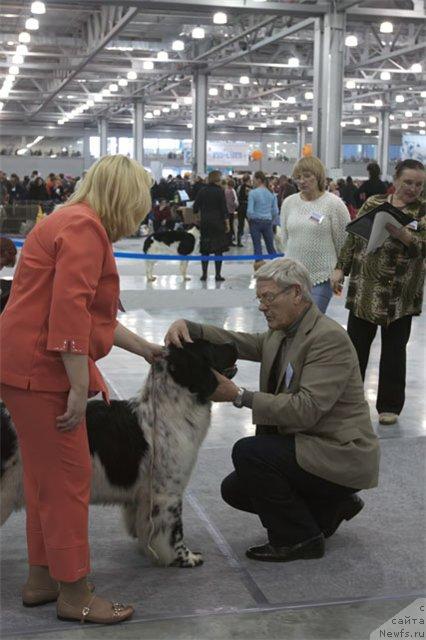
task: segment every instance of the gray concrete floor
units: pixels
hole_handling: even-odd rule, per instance
[[[198,604],[196,596],[177,613],[175,607],[160,610],[138,607],[135,617],[130,623],[112,628],[57,623],[52,609],[52,624],[46,623],[41,633],[29,625],[24,633],[19,624],[15,633],[9,629],[3,637],[26,638],[140,638],[156,640],[263,639],[367,639],[372,631],[409,604],[422,592],[422,584],[403,579],[407,571],[401,558],[392,558],[393,581],[390,587],[383,588],[372,579],[371,587],[354,583],[348,569],[348,584],[344,586],[344,572],[339,576],[342,586],[333,585],[333,575],[310,566],[317,579],[330,582],[318,585],[318,597],[314,597],[315,589],[306,588],[311,597],[305,598],[292,594],[291,572],[284,569],[277,580],[278,573],[253,571],[243,562],[243,551],[234,538],[239,520],[241,531],[246,526],[245,515],[229,509],[224,514],[217,488],[223,468],[229,469],[232,444],[239,438],[253,433],[249,410],[237,410],[227,404],[215,404],[213,408],[212,426],[200,453],[200,459],[208,461],[209,469],[205,475],[198,466],[189,490],[189,504],[192,510],[186,527],[187,535],[191,537],[191,528],[203,530],[215,551],[206,554],[205,562],[224,565],[222,586],[218,575],[211,587],[223,591],[222,598],[212,594],[211,606]],[[222,272],[227,280],[219,285],[213,280],[214,267],[210,265],[210,279],[206,284],[199,281],[200,263],[189,263],[190,281],[182,283],[177,262],[158,262],[154,271],[158,278],[152,285],[146,282],[143,261],[120,258],[118,262],[121,284],[121,296],[126,312],[119,318],[125,325],[152,341],[161,342],[168,326],[175,318],[184,317],[242,331],[264,330],[265,323],[254,302],[254,286],[250,262],[225,262]],[[375,407],[380,340],[378,336],[372,348],[365,388],[375,430],[390,453],[417,446],[426,433],[425,388],[425,338],[426,324],[423,318],[415,318],[408,350],[407,395],[406,405],[397,425],[388,428],[378,425]],[[141,359],[116,348],[99,364],[114,397],[130,398],[141,386],[149,366]],[[241,363],[236,381],[243,386],[256,390],[258,366],[252,363]],[[370,523],[359,529],[359,534],[373,548],[381,545],[381,524],[379,516],[376,527]],[[329,315],[345,326],[347,315],[343,298],[334,297],[329,308]],[[115,249],[123,251],[141,251],[142,239],[132,239],[118,243]],[[226,581],[230,582],[245,597],[227,600]],[[158,587],[172,579],[174,575],[166,570],[156,578]],[[330,554],[345,554],[345,540],[352,541],[342,534],[343,545],[331,549]],[[400,531],[403,516],[396,511],[393,515]],[[376,501],[387,491],[384,486],[377,488]],[[398,479],[410,474],[410,468],[401,468]],[[7,557],[7,546],[3,541],[2,556]],[[3,620],[7,622],[8,610],[3,608]],[[239,253],[251,253],[251,242],[246,250]],[[179,589],[186,589],[185,582],[179,582]],[[424,549],[424,534],[418,546]],[[186,573],[185,580],[192,580],[191,575]],[[92,517],[99,517],[97,507]],[[411,512],[414,519],[422,516]],[[262,530],[257,524],[256,535]],[[306,587],[310,579],[306,573]]]

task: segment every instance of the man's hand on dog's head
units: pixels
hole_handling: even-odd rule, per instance
[[[216,377],[218,381],[218,387],[209,399],[215,402],[233,402],[237,396],[239,388],[230,380],[226,377],[213,369],[213,372]]]
[[[170,346],[172,344],[180,348],[183,348],[183,343],[187,342],[191,343],[193,342],[190,336],[186,322],[182,318],[172,323],[167,332],[164,340],[166,346]]]

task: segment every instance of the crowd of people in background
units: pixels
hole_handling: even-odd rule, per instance
[[[59,204],[66,201],[69,196],[73,193],[80,177],[65,176],[63,173],[56,174],[52,172],[45,178],[39,175],[38,171],[34,170],[30,176],[26,175],[21,179],[16,173],[12,173],[9,177],[2,171],[0,171],[0,205],[8,205],[21,202],[39,202],[52,201]]]

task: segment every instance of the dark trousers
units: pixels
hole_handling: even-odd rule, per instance
[[[260,435],[241,439],[234,446],[232,455],[235,471],[223,480],[221,490],[223,499],[230,505],[237,509],[257,514],[267,531],[270,543],[275,546],[290,546],[319,535],[322,529],[326,527],[335,511],[338,502],[358,490],[339,485],[316,476],[302,469],[296,461],[294,436],[272,435]]]
[[[241,243],[241,240],[244,233],[244,230],[246,217],[247,203],[246,205],[240,206],[237,212],[238,218],[238,226],[237,237],[238,243]]]
[[[404,405],[405,399],[406,357],[406,346],[410,336],[412,316],[405,316],[393,322],[387,327],[381,326],[381,352],[379,370],[379,380],[376,406],[378,413],[391,412],[399,415]],[[348,320],[347,331],[356,349],[359,361],[362,378],[364,380],[366,370],[368,362],[371,344],[376,334],[378,325],[359,318],[350,311]]]
[[[222,261],[215,261],[215,272],[216,276],[221,276]],[[208,267],[209,261],[202,261],[202,275],[207,278]],[[213,253],[217,256],[223,255],[221,251],[218,251]],[[210,255],[209,253],[201,252],[202,253],[200,254],[205,256]]]

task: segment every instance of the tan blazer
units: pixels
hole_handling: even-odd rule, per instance
[[[278,378],[275,394],[267,393],[267,386],[273,362],[285,336],[284,331],[269,331],[257,334],[227,331],[216,327],[187,322],[192,337],[202,337],[216,343],[231,341],[236,345],[240,359],[261,362],[260,379],[260,391],[254,393],[252,412],[253,424],[276,426],[281,434],[295,434],[296,458],[299,465],[308,472],[335,483],[357,489],[366,489],[378,485],[379,445],[371,424],[369,408],[365,398],[356,352],[346,331],[337,323],[320,312],[313,304],[303,318],[295,334]]]

